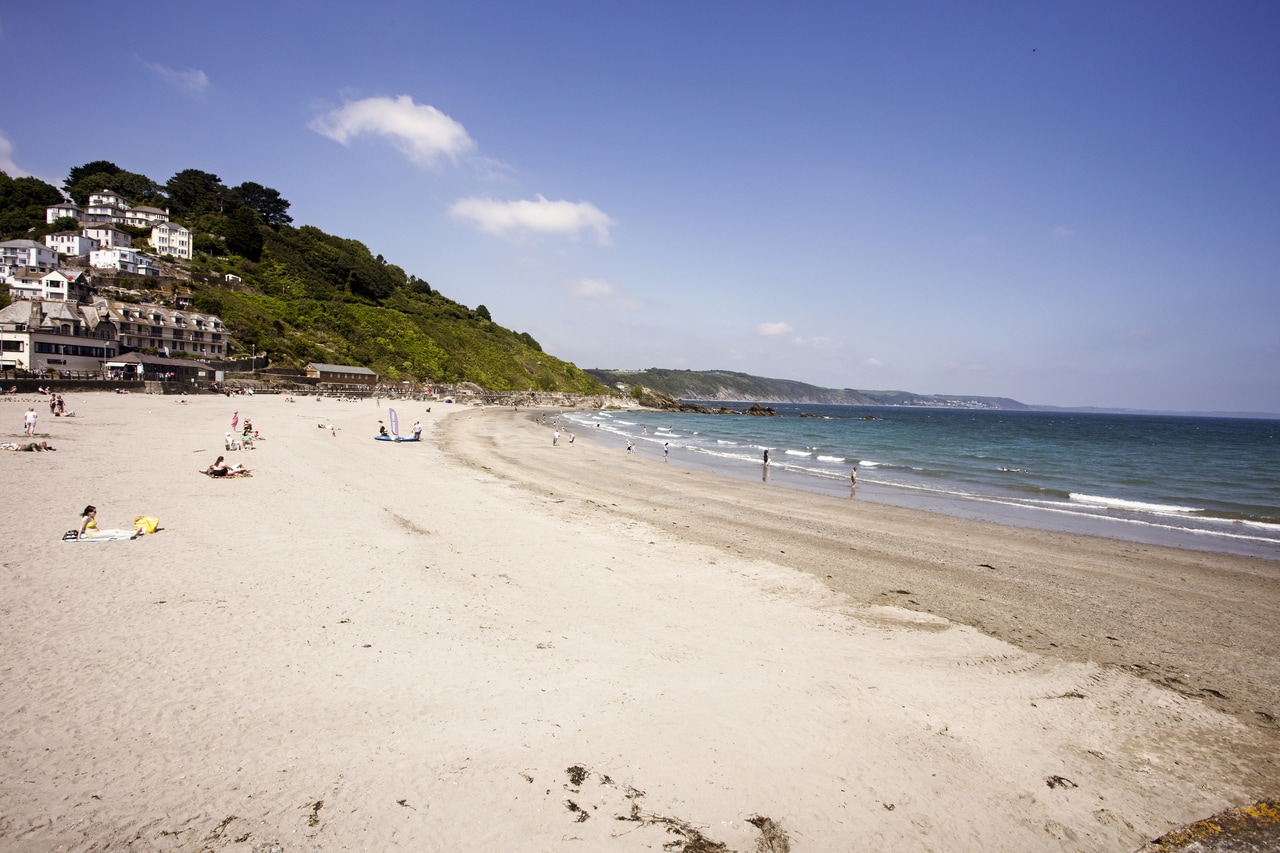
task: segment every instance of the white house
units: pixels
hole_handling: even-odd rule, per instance
[[[117,332],[109,313],[94,306],[78,306],[73,303],[34,300],[14,302],[0,311],[0,355],[5,365],[40,372],[47,370],[68,371],[97,371],[102,369],[103,362],[117,355]]]
[[[192,247],[191,232],[186,228],[176,223],[164,222],[154,226],[151,231],[150,242],[160,255],[168,254],[178,258],[190,260],[192,256]]]
[[[73,218],[79,221],[84,214],[83,210],[72,202],[66,202],[61,204],[46,207],[46,224],[52,223],[60,218],[68,217]]]
[[[150,276],[160,276],[162,272],[157,259],[146,254],[136,253],[136,271],[139,275]]]
[[[44,241],[46,246],[54,250],[60,255],[75,257],[88,254],[92,251],[100,247],[99,241],[95,239],[76,232],[61,232],[59,233],[46,235]]]
[[[90,265],[95,268],[104,269],[113,269],[134,274],[138,273],[138,263],[139,253],[129,248],[106,248],[92,251],[90,255]]]
[[[50,272],[36,268],[27,267],[8,278],[7,283],[11,299],[18,300],[68,301],[75,302],[87,301],[91,293],[86,275],[82,272],[55,270]]]
[[[90,194],[88,201],[89,207],[98,206],[109,206],[121,208],[128,208],[127,201],[121,196],[114,192],[107,189],[104,189],[98,192]]]
[[[87,225],[81,232],[83,236],[96,240],[99,244],[98,249],[131,248],[131,237],[128,233],[108,224]]]
[[[169,221],[168,211],[148,206],[138,206],[131,208],[127,208],[125,214],[125,224],[140,227],[147,227]]]
[[[34,267],[52,270],[58,266],[58,253],[42,243],[26,239],[0,242],[0,276],[9,276],[23,267]]]
[[[104,190],[98,193],[91,194],[83,217],[84,221],[99,223],[111,222],[117,224],[123,224],[125,220],[125,215],[129,208],[127,202],[120,196],[108,190]]]

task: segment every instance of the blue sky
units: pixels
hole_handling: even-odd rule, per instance
[[[485,305],[499,324],[534,335],[547,351],[584,367],[727,369],[827,386],[1002,396],[1049,405],[1280,412],[1280,4],[1271,2],[859,3],[364,2],[356,6],[291,2],[180,4],[138,10],[75,2],[0,10],[0,80],[9,107],[0,119],[0,169],[60,183],[71,167],[102,158],[161,182],[187,167],[279,189],[295,221],[358,240],[464,305]]]

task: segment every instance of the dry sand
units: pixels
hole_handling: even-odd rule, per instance
[[[421,415],[427,429],[419,445],[370,441],[380,413],[373,404],[270,397],[189,399],[105,394],[67,400],[81,417],[39,421],[56,454],[0,453],[7,512],[0,667],[0,848],[6,851],[697,850],[1123,851],[1213,812],[1278,793],[1280,563],[1012,529],[709,477],[602,444],[559,442],[527,413],[401,403],[401,429]],[[268,438],[255,451],[229,454],[255,471],[252,479],[214,480],[195,473],[217,457],[235,408]],[[163,531],[135,542],[61,543],[85,503],[97,504],[102,527],[129,526],[135,515],[158,515]],[[23,405],[2,403],[0,435],[20,434]]]

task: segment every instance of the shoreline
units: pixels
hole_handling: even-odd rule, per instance
[[[850,493],[846,469],[840,472],[794,467],[787,457],[775,455],[771,467],[763,473],[774,486],[831,496],[851,498],[937,514],[1058,533],[1078,534],[1145,544],[1215,552],[1280,561],[1280,527],[1254,530],[1239,520],[1189,516],[1161,518],[1153,515],[1103,512],[1064,501],[1060,503],[1050,500],[1028,503],[998,493],[964,487],[937,489],[934,484],[878,481],[875,463],[862,470],[857,495]],[[678,444],[671,450],[671,463],[744,481],[762,480],[760,461],[729,455],[690,451]],[[626,440],[626,432],[608,426],[602,434],[582,423],[584,440]],[[645,435],[633,435],[638,451],[649,448],[660,452],[661,430]],[[685,421],[681,432],[701,432]],[[566,411],[572,421],[574,412]]]
[[[886,504],[855,501],[800,489],[776,489],[762,483],[627,454],[598,442],[551,448],[549,427],[527,417],[529,429],[546,431],[546,451],[590,450],[588,466],[622,465],[607,477],[553,463],[528,441],[497,440],[496,429],[472,430],[465,440],[447,444],[449,435],[465,426],[479,427],[474,417],[450,423],[444,434],[447,447],[460,458],[533,490],[570,496],[585,484],[611,498],[610,512],[636,519],[649,519],[687,541],[761,556],[814,576],[835,591],[867,604],[901,605],[973,627],[1032,652],[1129,668],[1144,678],[1203,700],[1252,724],[1280,733],[1280,662],[1271,653],[1280,619],[1280,564],[1273,560],[1002,524]],[[1219,662],[1195,650],[1203,641],[1215,648],[1236,647],[1262,665],[1256,673],[1244,673],[1246,690],[1224,690],[1215,684],[1223,679]],[[1196,625],[1195,644],[1187,644],[1178,631]],[[502,419],[502,410],[487,409],[485,417]],[[903,576],[911,579],[909,594],[901,594]],[[518,424],[525,414],[504,413]],[[1062,624],[1063,613],[1072,613],[1070,627]],[[1236,622],[1253,627],[1242,635]],[[484,459],[469,449],[484,447]]]
[[[1274,707],[1278,665],[1272,654],[1280,580],[1275,563],[1026,531],[737,482],[552,437],[528,412],[396,402],[401,424],[423,419],[422,443],[372,441],[385,409],[361,402],[266,397],[183,398],[104,394],[67,399],[77,419],[40,419],[39,431],[58,452],[0,454],[0,475],[23,491],[7,508],[5,617],[0,628],[0,843],[9,851],[323,851],[341,849],[651,850],[701,837],[742,853],[780,835],[796,850],[1081,851],[1131,849],[1195,819],[1275,794],[1280,731],[1256,712]],[[132,542],[60,543],[84,503],[96,504],[103,527],[127,526],[136,514],[160,517],[161,532]],[[254,471],[246,480],[197,475],[218,454],[233,409],[263,433],[258,449],[227,454]]]

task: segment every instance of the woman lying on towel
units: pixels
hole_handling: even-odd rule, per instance
[[[96,520],[96,507],[89,505],[83,511],[78,534],[78,539],[131,539],[143,535],[138,530],[102,529],[98,528]]]
[[[219,456],[215,462],[207,469],[201,472],[212,477],[238,477],[251,476],[250,471],[239,464],[229,465],[225,462],[223,456]]]

